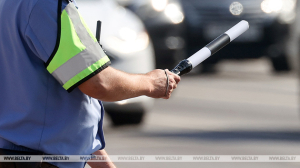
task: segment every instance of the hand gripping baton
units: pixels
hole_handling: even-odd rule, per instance
[[[170,71],[180,76],[188,73],[194,68],[209,57],[214,54],[242,34],[249,29],[249,24],[247,21],[243,20],[237,24],[233,27],[217,38],[207,45],[190,57],[189,58],[182,61],[172,70]]]

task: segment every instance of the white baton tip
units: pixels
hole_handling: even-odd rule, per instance
[[[206,47],[203,48],[194,54],[190,57],[188,59],[192,64],[193,69],[195,67],[205,60],[209,57],[211,56],[211,51]]]
[[[247,21],[243,20],[237,24],[226,32],[225,33],[230,37],[230,41],[232,41],[238,37],[242,34],[249,29],[249,23]]]

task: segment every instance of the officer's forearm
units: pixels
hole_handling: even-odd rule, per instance
[[[164,92],[165,92],[166,80],[165,74],[163,72],[159,72],[160,74],[155,76],[155,78],[152,78],[151,74],[143,74],[139,75],[135,74],[129,74],[115,69],[111,67],[108,67],[90,79],[79,86],[79,89],[84,93],[90,96],[103,101],[117,101],[126,99],[136,97],[143,95],[154,97],[162,97]],[[161,88],[153,88],[157,86],[154,84],[157,79],[161,80]],[[153,94],[153,90],[159,90],[160,89],[162,93],[158,92],[157,95],[150,95]],[[156,76],[161,76],[160,78]]]
[[[110,160],[108,156],[108,155],[105,150],[99,150],[93,153],[95,155],[103,156],[109,161],[107,162],[93,162],[89,161],[88,163],[91,168],[116,168],[116,167]]]

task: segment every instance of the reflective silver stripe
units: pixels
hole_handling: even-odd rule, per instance
[[[106,55],[97,42],[94,42],[94,44],[90,46],[80,53],[73,57],[54,71],[52,74],[60,83],[62,85],[63,85],[79,73],[98,61],[102,58],[106,56]]]
[[[82,24],[79,13],[78,12],[76,8],[73,3],[69,3],[65,9],[65,10],[70,18],[74,26],[75,30],[83,45],[85,45],[87,48],[89,45],[93,45],[95,41],[93,40],[83,24]]]

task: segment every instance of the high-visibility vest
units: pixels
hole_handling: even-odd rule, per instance
[[[58,15],[58,33],[56,46],[50,58],[46,63],[47,70],[52,74],[63,87],[65,89],[70,92],[79,85],[87,80],[91,77],[110,65],[110,61],[108,57],[104,52],[93,34],[90,30],[82,17],[73,3],[69,3],[61,13],[62,0],[59,0]]]

